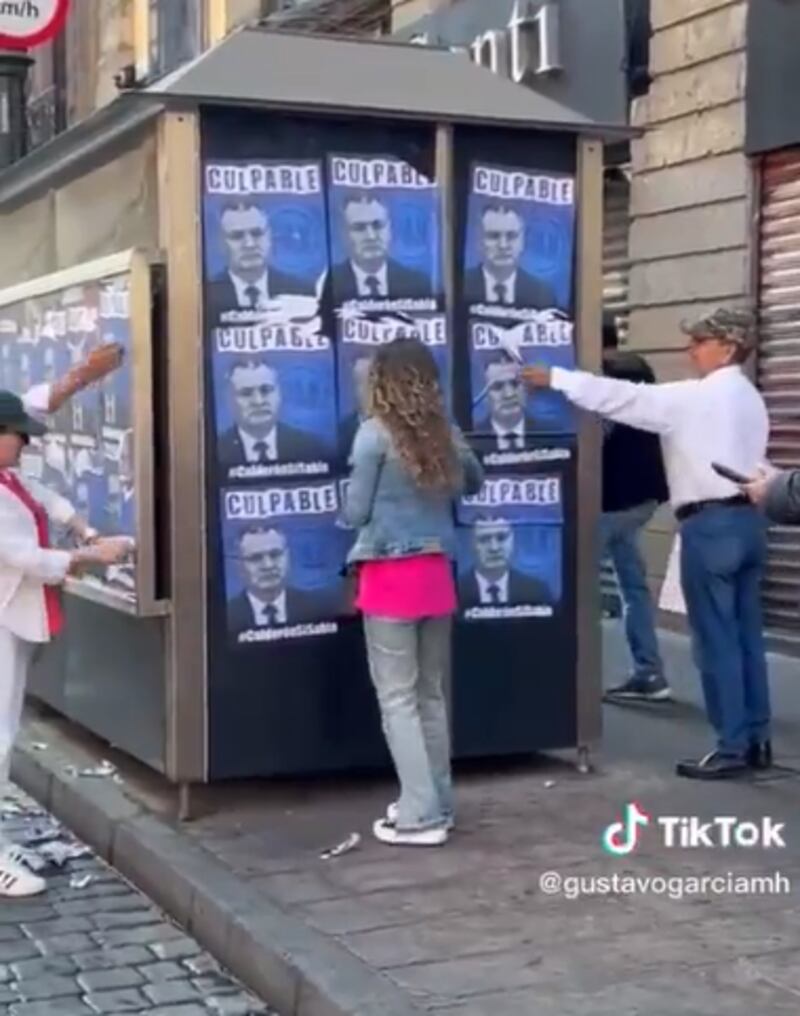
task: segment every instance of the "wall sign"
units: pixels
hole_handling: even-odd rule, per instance
[[[62,29],[68,13],[69,0],[0,0],[0,48],[27,49],[43,44],[53,38]]]
[[[516,83],[524,83],[535,77],[563,70],[560,40],[560,14],[557,0],[548,0],[544,3],[532,0],[517,0],[505,28],[488,30],[478,35],[468,47],[458,46],[450,47],[452,51],[469,55],[473,62],[488,68],[494,73],[509,77]],[[429,40],[425,33],[412,38],[412,42],[427,44]]]

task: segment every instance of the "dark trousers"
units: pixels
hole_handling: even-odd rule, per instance
[[[750,506],[706,508],[681,524],[681,578],[692,636],[695,662],[701,675],[707,715],[717,734],[719,751],[724,755],[741,758],[750,743],[763,740],[769,736],[770,706],[760,587],[766,558],[766,529],[762,516]]]

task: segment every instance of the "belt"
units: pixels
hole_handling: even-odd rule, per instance
[[[708,508],[715,507],[735,507],[748,505],[752,504],[746,495],[736,495],[728,498],[703,500],[682,505],[675,510],[675,515],[678,521],[684,521],[689,518]]]

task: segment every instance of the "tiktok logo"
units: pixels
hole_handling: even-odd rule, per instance
[[[650,825],[650,816],[638,807],[637,803],[633,802],[624,806],[621,821],[610,824],[604,831],[602,835],[602,845],[606,852],[615,856],[625,856],[633,852],[638,845],[640,830]]]

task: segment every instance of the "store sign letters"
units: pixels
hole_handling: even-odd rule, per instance
[[[494,73],[508,77],[516,83],[524,83],[535,77],[562,70],[560,39],[560,16],[558,0],[547,0],[543,3],[532,0],[517,0],[507,26],[503,29],[491,29],[477,36],[469,46],[452,46],[451,51],[466,54],[476,63],[489,69]],[[425,45],[430,40],[423,34],[415,37],[410,41]]]

